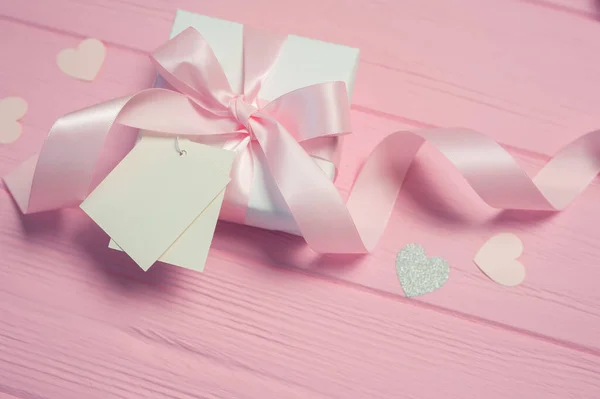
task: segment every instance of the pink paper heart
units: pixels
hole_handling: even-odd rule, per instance
[[[27,103],[23,98],[17,97],[8,97],[0,100],[0,144],[6,144],[14,142],[20,137],[22,130],[22,126],[18,121],[26,114],[27,108]]]
[[[516,259],[523,253],[523,245],[521,240],[515,234],[509,233],[501,233],[490,238],[479,250],[474,259],[474,261],[481,270],[490,278],[494,281],[502,285],[509,286],[515,286],[521,284],[525,277],[525,267]]]
[[[66,74],[77,79],[89,81],[93,81],[97,75],[105,59],[106,51],[104,44],[96,39],[90,38],[82,41],[76,49],[70,48],[64,49],[59,52],[57,56],[57,63],[60,69]]]

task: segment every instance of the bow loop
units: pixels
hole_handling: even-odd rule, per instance
[[[163,78],[177,91],[192,98],[204,109],[218,115],[227,114],[228,99],[232,97],[232,90],[226,75],[214,52],[206,40],[194,28],[188,28],[163,45],[153,52],[151,58]]]

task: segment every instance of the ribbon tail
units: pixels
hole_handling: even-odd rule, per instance
[[[112,126],[120,111],[132,97],[124,97],[68,114],[57,120],[51,129],[40,153],[26,161],[3,179],[6,185],[22,212],[26,214],[56,209],[77,204],[85,197],[92,177],[94,166],[100,154],[105,137]]]
[[[435,129],[419,132],[396,132],[383,139],[369,156],[353,186],[347,204],[343,202],[337,190],[295,140],[274,120],[263,118],[254,131],[266,157],[269,168],[302,234],[311,248],[319,253],[365,253],[373,250],[384,231],[408,170],[416,154],[425,142],[429,142],[452,163],[482,200],[494,208],[506,209],[554,211],[563,209],[583,191],[600,171],[600,131],[588,133],[564,148],[543,168],[534,181],[525,173],[511,155],[492,139],[480,133],[465,129]]]
[[[427,130],[419,132],[396,132],[383,139],[369,156],[353,186],[347,203],[347,207],[366,246],[371,251],[375,247],[385,228],[407,172],[418,151],[425,142],[432,144],[442,155],[448,159],[482,200],[493,208],[505,210],[556,211],[564,209],[590,184],[600,171],[600,130],[587,133],[566,146],[546,164],[534,179],[530,178],[511,155],[498,143],[491,138],[475,131],[457,128]]]
[[[336,188],[319,167],[287,130],[275,120],[265,115],[256,114],[252,123],[252,129],[264,153],[268,168],[289,208],[304,238],[312,249],[321,253],[363,253],[368,252],[345,205]]]
[[[112,100],[68,114],[58,119],[51,129],[39,155],[30,158],[4,178],[7,187],[23,213],[32,213],[52,210],[79,204],[88,194],[96,165],[101,154],[105,140],[115,123],[137,128],[160,132],[166,135],[188,135],[221,134],[231,130],[233,123],[226,119],[213,120],[213,124],[206,123],[211,117],[204,114],[183,94],[163,89],[148,89],[131,96]],[[205,132],[211,128],[210,134]]]
[[[5,185],[23,214],[27,214],[28,212],[31,189],[36,165],[38,161],[38,155],[36,154],[20,164],[20,165],[7,175],[3,177],[3,180]]]

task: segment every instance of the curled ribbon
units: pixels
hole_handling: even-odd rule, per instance
[[[365,253],[373,250],[384,230],[410,164],[424,142],[429,142],[455,166],[479,196],[493,208],[557,211],[564,208],[592,181],[600,170],[600,130],[588,133],[566,146],[531,180],[512,157],[494,140],[477,132],[458,128],[392,133],[378,144],[366,161],[345,204],[333,184],[311,157],[326,159],[337,166],[337,136],[350,133],[349,110],[345,86],[342,82],[329,82],[296,90],[263,105],[257,97],[262,83],[277,58],[285,37],[244,29],[244,79],[242,94],[233,92],[223,71],[211,48],[198,32],[189,28],[153,53],[152,59],[163,77],[173,89],[148,89],[131,96],[108,101],[64,116],[54,124],[39,155],[26,161],[3,180],[23,213],[41,212],[78,204],[87,196],[94,169],[106,137],[115,123],[172,136],[188,136],[200,141],[216,137],[227,138],[238,153],[225,198],[234,219],[243,222],[251,190],[253,149],[249,142],[256,141],[264,155],[268,167],[304,238],[312,249],[321,253]],[[309,144],[320,139],[319,146]]]

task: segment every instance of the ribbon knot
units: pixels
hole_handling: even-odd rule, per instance
[[[250,120],[255,112],[259,109],[253,105],[246,102],[245,96],[241,95],[236,95],[230,100],[229,104],[229,108],[233,117],[248,133],[251,139],[252,140],[256,140],[254,133],[250,124]]]

